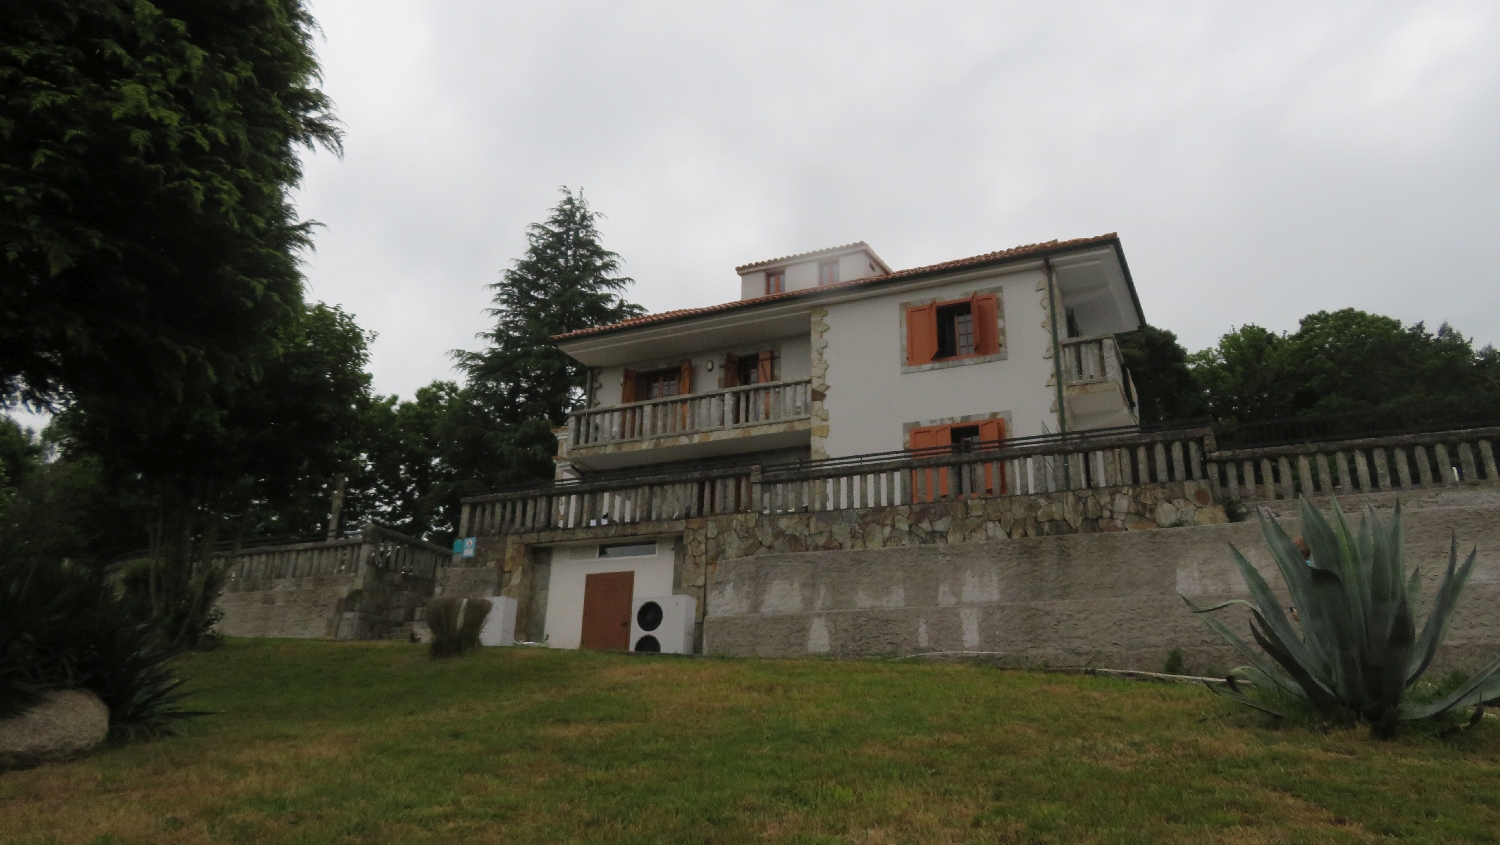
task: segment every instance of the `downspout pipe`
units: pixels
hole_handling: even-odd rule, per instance
[[[1050,261],[1050,257],[1044,256],[1043,261],[1046,276],[1054,368],[1054,377],[1058,414],[1057,418],[1060,438],[1065,442],[1068,431],[1062,363],[1061,360],[1057,300],[1053,268]],[[1065,456],[1063,460],[1064,489],[1071,489],[1071,481],[1070,477],[1071,461]]]

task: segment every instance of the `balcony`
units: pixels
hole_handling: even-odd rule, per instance
[[[1116,340],[1112,335],[1072,338],[1061,341],[1061,359],[1068,424],[1072,431],[1133,425],[1139,422],[1133,382],[1123,364]]]
[[[594,470],[802,446],[809,442],[811,402],[810,379],[736,387],[581,411],[571,414],[560,444],[559,455],[574,464]]]

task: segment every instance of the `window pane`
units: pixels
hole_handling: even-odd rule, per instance
[[[956,345],[958,355],[966,355],[973,354],[974,350],[973,323],[971,313],[956,314],[955,323]]]

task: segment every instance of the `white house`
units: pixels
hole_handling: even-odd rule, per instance
[[[739,266],[739,300],[713,306],[660,313],[556,337],[560,349],[590,369],[585,403],[559,431],[557,475],[560,481],[666,471],[737,462],[764,466],[917,449],[927,454],[1026,437],[1137,425],[1133,388],[1113,335],[1140,327],[1144,320],[1119,239],[1113,235],[1037,244],[895,272],[864,242]],[[664,537],[554,548],[545,603],[547,637],[554,646],[574,647],[623,633],[589,630],[588,619],[621,619],[633,597],[679,592],[673,582],[677,539]],[[994,478],[975,482],[989,488],[980,495],[1003,495]]]
[[[1144,321],[1119,240],[1113,235],[1033,245],[907,270],[892,272],[865,242],[740,266],[740,300],[719,305],[661,313],[557,337],[559,348],[591,369],[586,404],[559,433],[559,475],[738,456],[748,460],[815,459],[964,443],[965,438],[1002,439],[1136,424],[1132,383],[1120,362],[1113,335],[1138,328]]]

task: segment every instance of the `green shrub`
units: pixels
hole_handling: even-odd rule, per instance
[[[1290,615],[1266,582],[1238,550],[1231,546],[1232,555],[1251,593],[1252,601],[1237,600],[1202,609],[1187,605],[1252,663],[1230,674],[1303,701],[1327,716],[1347,711],[1370,723],[1376,736],[1393,736],[1398,721],[1437,718],[1457,708],[1500,702],[1500,657],[1431,701],[1402,700],[1427,669],[1446,632],[1459,596],[1471,573],[1478,549],[1460,566],[1454,537],[1446,570],[1420,633],[1414,619],[1421,602],[1421,573],[1404,571],[1400,506],[1387,528],[1368,507],[1357,531],[1351,531],[1336,502],[1331,523],[1303,497],[1301,515],[1307,556],[1273,519],[1259,515],[1263,535],[1297,610]],[[1251,630],[1257,650],[1208,613],[1232,605],[1243,605],[1251,610]],[[1282,710],[1239,690],[1214,690],[1244,704],[1281,716]]]
[[[1230,497],[1225,497],[1221,503],[1227,520],[1232,523],[1237,523],[1246,521],[1248,514],[1247,514],[1245,505],[1241,500]]]
[[[1184,655],[1180,648],[1174,648],[1169,653],[1163,667],[1162,673],[1172,675],[1181,675],[1184,671]]]
[[[492,607],[492,603],[486,599],[463,599],[456,597],[440,597],[431,601],[427,607],[426,620],[432,635],[429,653],[434,660],[462,655],[480,646],[480,635],[485,621]]]
[[[177,706],[186,694],[172,668],[178,650],[161,647],[157,627],[140,619],[109,589],[96,569],[68,563],[23,562],[0,555],[0,718],[16,715],[35,702],[45,690],[80,687],[95,692],[110,709],[110,727],[112,736],[166,733],[181,719],[199,714]]]

